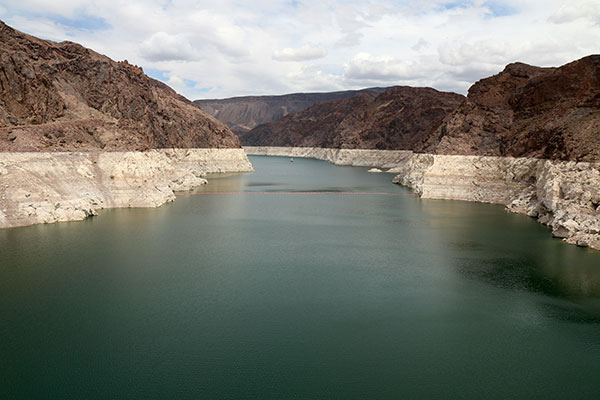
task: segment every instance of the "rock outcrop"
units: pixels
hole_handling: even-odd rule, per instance
[[[557,68],[541,68],[519,63],[510,64],[499,74],[479,81],[470,88],[468,95],[455,110],[449,113],[426,133],[421,132],[395,146],[408,150],[390,171],[398,174],[393,181],[410,187],[423,198],[464,200],[504,204],[512,211],[526,214],[551,227],[554,235],[574,244],[600,249],[600,94],[600,55],[592,55]],[[361,148],[362,142],[354,140],[336,141],[340,136],[334,128],[336,116],[317,118],[318,113],[307,114],[313,108],[286,117],[278,123],[255,128],[264,136],[255,136],[257,142],[266,142],[273,136],[277,144],[291,142],[300,146],[320,146],[325,143],[332,147]],[[381,139],[392,130],[391,125],[379,124],[372,126],[366,124],[368,132]],[[345,102],[362,111],[367,100],[357,97],[322,105],[341,106]],[[308,150],[317,158],[334,162],[333,150]],[[370,154],[366,165],[391,167],[390,163],[376,162],[377,154]],[[327,140],[319,125],[324,125],[331,135]],[[297,157],[303,152],[295,149],[288,152]],[[278,153],[275,149],[263,150],[257,153]],[[404,115],[399,112],[387,116]],[[311,127],[303,130],[302,124]],[[386,128],[378,132],[379,126]]]
[[[346,99],[317,104],[303,111],[290,114],[278,122],[261,125],[241,137],[244,145],[254,146],[315,147],[360,149],[398,149],[433,154],[522,157],[569,161],[600,162],[600,55],[592,55],[556,68],[542,68],[520,63],[509,64],[500,74],[480,80],[471,87],[466,98],[425,88],[396,87],[378,95],[362,94]]]
[[[277,122],[260,125],[249,132],[239,136],[245,146],[278,146],[365,149],[409,150],[426,139],[433,128],[437,125],[464,100],[464,96],[454,93],[440,92],[431,88],[396,87],[379,94],[369,93],[362,93],[347,99],[335,100],[316,104],[303,111],[291,114]]]
[[[422,144],[414,146],[414,151],[441,154],[529,157],[555,160],[600,162],[600,55],[592,55],[557,68],[539,68],[520,63],[510,64],[499,74],[479,81],[470,88],[466,100],[437,127]]]
[[[360,93],[369,93],[378,94],[390,88],[369,88],[361,90],[315,93],[299,93],[271,96],[249,96],[220,99],[197,100],[193,102],[203,110],[227,125],[236,134],[243,134],[262,124],[277,121],[289,114],[306,109],[316,103],[339,99],[344,99]]]
[[[206,183],[204,175],[212,173],[251,171],[252,167],[243,149],[165,149],[142,152],[100,152],[88,153],[68,152],[0,153],[0,228],[13,227],[52,222],[81,220],[96,214],[98,210],[106,208],[141,207],[156,207],[175,199],[174,192],[188,190]]]
[[[410,187],[423,198],[434,199],[447,199],[473,201],[506,205],[508,210],[534,217],[541,223],[550,226],[555,237],[563,238],[566,242],[582,246],[587,246],[600,250],[600,163],[552,161],[540,159],[503,157],[414,154],[403,163],[387,172],[398,173],[393,182]]]
[[[312,158],[329,162],[336,165],[345,166],[357,166],[387,168],[393,168],[403,163],[413,155],[411,151],[393,150],[375,150],[353,149],[314,148],[304,147],[279,147],[245,146],[244,149],[248,155],[261,156],[274,156],[304,158]]]
[[[130,151],[157,148],[240,148],[239,140],[226,126],[207,114],[164,84],[148,77],[141,68],[130,64],[126,61],[118,62],[72,42],[57,43],[36,38],[13,29],[0,21],[0,151]]]
[[[0,22],[0,228],[83,219],[104,208],[121,207],[156,207],[174,199],[174,191],[190,189],[207,182],[203,177],[206,173],[251,171],[252,168],[237,138],[227,127],[163,84],[146,76],[140,68],[126,62],[117,62],[72,42],[57,43],[36,38],[17,31]]]

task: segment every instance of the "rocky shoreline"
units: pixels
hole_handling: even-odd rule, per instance
[[[253,170],[243,149],[161,149],[141,152],[0,152],[0,228],[6,228],[53,222],[82,220],[97,213],[99,209],[131,207],[158,207],[175,199],[174,192],[189,190],[206,183],[204,176],[211,173],[248,172]]]
[[[345,165],[386,168],[387,172],[396,174],[393,182],[412,188],[421,198],[459,200],[501,204],[505,205],[509,211],[527,215],[552,228],[553,235],[569,243],[600,250],[600,163],[552,161],[532,158],[417,154],[410,151],[272,147],[245,147],[246,153],[250,155],[284,156],[314,158],[327,161],[337,165]]]
[[[410,158],[414,153],[410,151],[398,150],[375,150],[353,149],[320,148],[312,147],[279,147],[257,146],[244,146],[247,155],[266,156],[276,156],[306,158],[312,158],[327,161],[336,165],[388,168],[396,167]]]

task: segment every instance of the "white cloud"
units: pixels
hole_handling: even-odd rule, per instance
[[[1,0],[4,22],[28,33],[50,39],[75,41],[117,60],[127,59],[160,77],[188,98],[221,97],[254,94],[277,94],[300,91],[356,89],[364,86],[406,84],[463,92],[475,81],[500,71],[510,62],[520,61],[543,66],[560,65],[592,53],[598,53],[600,38],[598,0],[528,0],[467,0],[460,2],[445,0],[332,0],[291,2],[287,0],[256,0],[249,3],[236,0],[127,0]]]
[[[69,18],[73,18],[80,12],[90,6],[92,2],[84,0],[54,0],[50,1],[46,0],[3,0],[3,6],[10,10],[22,10],[32,12],[39,14],[51,14],[58,15]]]
[[[327,53],[326,50],[321,47],[306,44],[301,47],[297,48],[286,48],[273,52],[272,58],[277,61],[302,61],[313,60],[325,57]]]
[[[359,80],[388,82],[414,80],[423,77],[428,73],[422,67],[415,62],[397,59],[390,56],[373,56],[368,53],[359,53],[353,57],[351,61],[345,65],[344,70],[345,77],[351,80]]]
[[[413,50],[418,52],[426,48],[431,44],[422,38],[418,38],[420,39],[410,48]]]
[[[502,64],[505,60],[509,59],[514,47],[509,43],[503,41],[477,40],[479,41],[467,42],[443,43],[438,47],[439,59],[444,64],[454,66],[467,65],[476,61],[485,61],[490,64]]]
[[[188,61],[197,60],[199,56],[198,52],[194,49],[183,35],[171,35],[165,32],[157,32],[141,44],[140,49],[141,55],[146,59],[150,61]]]
[[[562,6],[557,12],[550,16],[549,21],[558,24],[569,23],[581,19],[590,19],[596,22],[600,21],[600,4],[596,1],[589,1],[582,4],[579,2],[573,2]]]
[[[63,26],[55,22],[48,19],[42,19],[32,20],[18,16],[10,19],[9,21],[4,21],[11,25],[27,33],[29,33],[42,38],[57,41],[68,40],[72,40]]]

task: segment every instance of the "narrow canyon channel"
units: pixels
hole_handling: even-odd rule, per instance
[[[255,173],[208,177],[209,183],[192,193],[181,193],[175,202],[156,209],[112,209],[85,221],[0,230],[0,373],[3,398],[218,398],[247,399],[550,398],[600,398],[600,252],[569,245],[552,238],[547,228],[526,216],[507,213],[503,206],[443,200],[420,200],[407,189],[391,183],[393,175],[367,173],[367,168],[333,166],[323,161],[274,157],[251,157]]]

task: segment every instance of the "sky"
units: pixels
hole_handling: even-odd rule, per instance
[[[512,0],[501,1],[469,0],[251,0],[0,0],[0,19],[17,29],[45,39],[74,41],[117,60],[127,59],[130,63],[141,66],[147,74],[166,83],[189,99],[222,98],[235,96],[342,90],[395,85],[425,86],[465,94],[470,86],[479,79],[498,73],[509,63],[518,61],[540,66],[559,66],[587,55],[600,53],[600,1]]]

